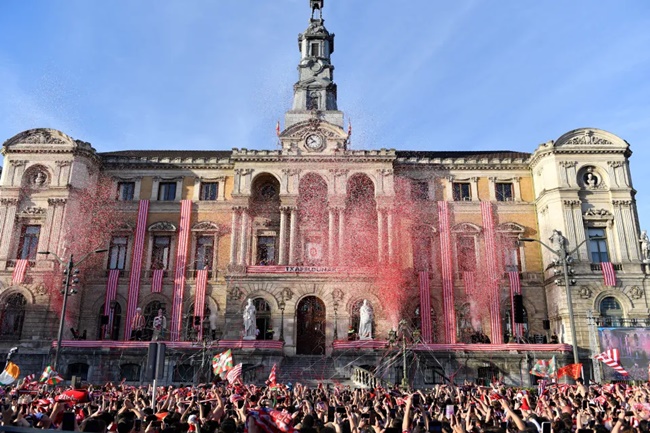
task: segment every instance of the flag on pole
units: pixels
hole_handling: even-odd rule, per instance
[[[570,364],[559,369],[558,370],[557,375],[558,379],[566,375],[570,376],[574,379],[577,379],[581,377],[582,367],[582,363],[577,363],[575,364]]]
[[[556,358],[557,357],[553,356],[550,361],[548,371],[549,377],[554,378],[557,376],[557,365]]]
[[[23,283],[24,281],[27,269],[29,266],[29,260],[25,259],[19,259],[21,260],[16,260],[16,262],[13,273],[12,278],[12,284],[17,285]]]
[[[242,363],[238,363],[234,368],[230,369],[226,375],[226,378],[230,384],[232,384],[236,382],[241,376],[242,372]]]
[[[620,361],[620,354],[618,349],[609,349],[595,356],[594,358],[604,363],[612,368],[620,374],[625,376],[629,375],[627,371],[621,366]]]
[[[0,384],[4,385],[8,385],[14,382],[18,378],[20,374],[20,370],[18,366],[14,363],[8,360],[4,369],[0,375]]]
[[[603,275],[604,281],[604,285],[612,287],[612,286],[616,286],[616,277],[613,265],[611,262],[601,262],[601,268]]]
[[[549,361],[547,360],[537,360],[530,371],[530,373],[536,376],[544,378],[549,376],[548,372],[549,368]]]
[[[278,120],[276,127],[276,135],[279,136],[280,136],[281,129],[280,125],[280,121]]]
[[[60,383],[64,380],[59,374],[59,373],[54,370],[48,365],[43,372],[39,380],[40,383],[45,383],[49,385],[56,385]]]
[[[212,362],[214,375],[220,375],[223,379],[227,371],[233,368],[233,361],[231,348],[220,354],[214,355]]]
[[[28,384],[34,382],[34,380],[36,376],[35,374],[30,374],[26,376],[25,377],[23,381],[24,384]]]
[[[269,386],[272,386],[276,384],[277,376],[276,378],[277,366],[274,362],[274,364],[272,368],[267,382]]]
[[[348,136],[349,138],[352,134],[352,128],[351,121],[349,118],[348,123]]]

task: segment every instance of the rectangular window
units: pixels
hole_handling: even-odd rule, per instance
[[[313,57],[319,57],[320,55],[320,44],[317,42],[312,42],[310,46],[310,56]]]
[[[423,201],[428,200],[429,191],[429,187],[428,182],[422,181],[416,181],[411,184],[411,199],[417,201]]]
[[[459,236],[457,239],[457,249],[458,259],[457,257],[459,272],[474,272],[476,269],[476,260],[475,241],[474,237],[466,236]]]
[[[495,193],[497,201],[513,201],[513,183],[495,183]]]
[[[158,201],[174,201],[176,196],[177,182],[160,182],[158,192]]]
[[[37,251],[40,233],[40,225],[28,225],[22,227],[19,250],[18,254],[18,258],[24,260],[35,260],[36,258]]]
[[[151,264],[151,269],[158,269],[169,270],[169,265],[171,238],[170,236],[154,236],[152,253]]]
[[[269,265],[275,263],[275,236],[259,236],[257,243],[257,256],[256,265]]]
[[[109,256],[108,269],[113,269],[124,270],[126,262],[127,250],[128,238],[125,236],[116,236],[111,239],[111,243],[109,249]]]
[[[202,182],[200,192],[200,200],[207,201],[213,201],[217,200],[218,188],[218,182]]]
[[[453,182],[453,201],[467,201],[471,200],[471,187],[470,183]]]
[[[135,182],[118,182],[118,201],[132,201],[134,198],[135,186]]]
[[[196,250],[196,270],[208,270],[212,269],[213,262],[214,246],[214,236],[210,235],[211,236],[202,236],[198,237],[197,241]]]
[[[604,228],[588,228],[589,248],[590,248],[591,258],[592,263],[610,262],[607,246],[607,242],[606,233]]]

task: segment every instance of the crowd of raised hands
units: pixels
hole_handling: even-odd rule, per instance
[[[2,426],[11,426],[93,432],[196,433],[290,433],[297,430],[303,433],[499,433],[512,432],[549,433],[645,433],[649,431],[650,407],[650,386],[622,384],[583,384],[579,381],[577,385],[549,384],[543,389],[528,390],[500,385],[480,386],[471,383],[439,385],[413,392],[392,388],[358,389],[345,386],[321,385],[310,387],[304,385],[263,387],[252,385],[205,384],[183,387],[159,387],[154,391],[151,386],[130,386],[123,384],[109,384],[76,390],[43,386],[9,386],[2,388]]]

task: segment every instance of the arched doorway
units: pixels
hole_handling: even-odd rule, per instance
[[[324,303],[318,298],[314,296],[309,296],[302,299],[297,306],[297,328],[296,349],[298,354],[321,355],[325,353],[325,327],[326,309]]]

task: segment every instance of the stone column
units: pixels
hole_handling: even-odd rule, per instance
[[[281,265],[286,265],[286,234],[287,212],[287,207],[280,207],[280,221],[279,240],[279,244],[278,246],[279,250],[279,254],[278,263]]]
[[[335,228],[336,220],[335,209],[329,207],[328,218],[329,216],[328,225],[328,263],[331,267],[335,265],[335,247],[336,243],[335,234]]]
[[[384,210],[382,209],[377,209],[377,224],[378,234],[377,232],[378,252],[377,256],[380,264],[385,261],[384,238],[384,220],[383,216]]]
[[[239,264],[242,266],[246,266],[248,263],[248,254],[249,234],[250,218],[247,208],[242,208],[241,213],[241,220],[240,245],[240,252]]]
[[[618,200],[613,201],[614,228],[618,239],[618,257],[621,262],[629,262],[630,258],[628,254],[628,250],[625,235],[625,225],[622,216],[621,207],[627,203],[626,201]],[[615,262],[615,257],[610,257],[610,262]],[[614,245],[613,242],[610,247]]]
[[[289,250],[289,265],[295,265],[296,261],[296,256],[295,258],[296,253],[297,229],[297,211],[296,207],[291,207],[290,216],[291,220],[290,221],[290,227]]]
[[[239,216],[239,209],[234,207],[232,210],[231,236],[230,251],[230,265],[236,265],[237,261],[237,232]]]
[[[4,240],[0,244],[0,261],[5,261],[9,258],[10,248],[13,243],[12,240],[12,235],[14,228],[15,217],[18,204],[18,199],[12,198],[7,198],[5,199],[0,199],[0,205],[3,209],[4,218],[0,222],[0,239]]]
[[[345,219],[344,215],[345,209],[341,207],[338,211],[339,215],[339,231],[338,236],[339,234],[338,241],[338,261],[340,265],[344,265],[345,256],[346,252],[345,243]]]
[[[388,249],[389,263],[394,263],[395,259],[395,243],[394,234],[393,221],[394,211],[391,209],[389,209],[387,215],[387,220],[388,242]]]
[[[624,231],[627,241],[630,260],[634,261],[643,260],[640,254],[639,243],[636,230],[637,225],[635,219],[631,201],[625,201],[621,208],[621,214],[624,225]]]

